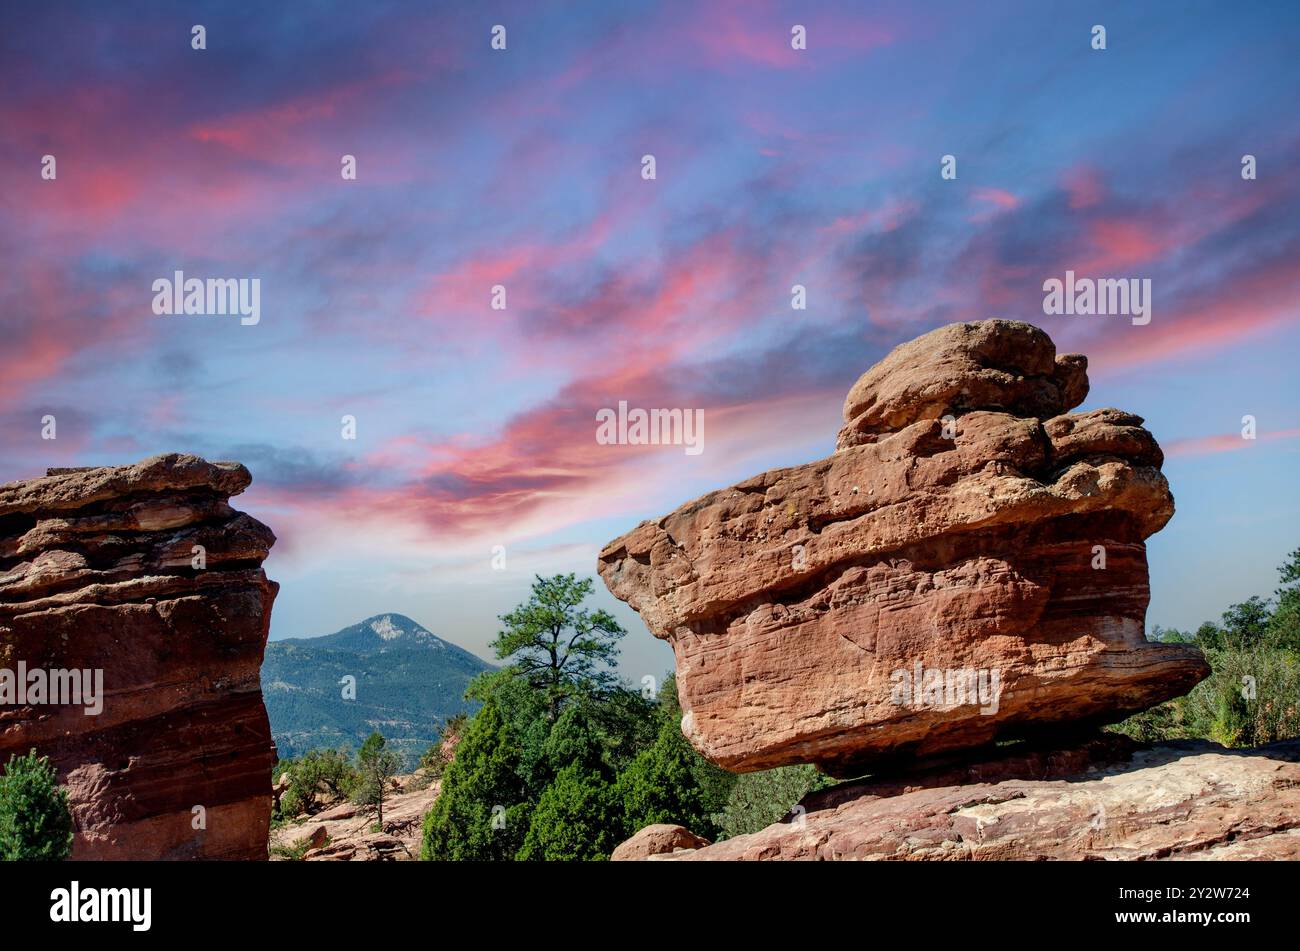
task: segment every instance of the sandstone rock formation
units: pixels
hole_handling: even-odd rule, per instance
[[[49,756],[69,790],[76,831],[74,859],[265,859],[271,804],[272,741],[260,689],[260,669],[276,586],[260,567],[275,539],[268,527],[230,507],[227,500],[251,483],[249,471],[235,462],[209,462],[192,455],[169,454],[121,467],[51,470],[46,477],[0,486],[0,669],[102,671],[102,711],[88,716],[86,706],[29,702],[0,706],[0,761],[31,748]]]
[[[1118,860],[1300,859],[1300,739],[1251,750],[1230,751],[1206,741],[1188,741],[1123,752],[1121,738],[1111,737],[1111,750],[1102,741],[1063,751],[1016,756],[881,784],[844,785],[807,796],[793,815],[758,832],[725,840],[709,847],[657,856],[666,860]]]
[[[706,847],[710,844],[708,840],[694,834],[683,826],[672,824],[654,824],[643,828],[616,848],[610,857],[613,861],[627,861],[656,858],[682,851],[691,851]]]
[[[1190,646],[1148,643],[1143,632],[1149,592],[1144,540],[1169,521],[1174,503],[1160,468],[1163,454],[1138,417],[1111,408],[1068,414],[1088,393],[1085,357],[1059,356],[1046,333],[1023,322],[992,320],[946,326],[897,348],[862,377],[849,393],[836,453],[816,462],[761,474],[696,500],[611,542],[599,555],[598,570],[611,591],[638,611],[653,633],[674,646],[684,731],[703,755],[731,770],[748,771],[807,761],[839,777],[857,775],[893,757],[913,759],[960,750],[1048,725],[1112,721],[1188,690],[1209,672],[1200,652]]]

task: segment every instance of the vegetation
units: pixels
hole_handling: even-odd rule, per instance
[[[386,739],[377,732],[372,732],[359,749],[357,756],[356,780],[353,790],[353,800],[359,804],[375,806],[377,811],[376,831],[383,831],[383,805],[389,782],[396,775],[401,764],[401,758],[393,751],[385,749]]]
[[[1113,728],[1143,742],[1203,737],[1230,747],[1248,747],[1300,736],[1300,548],[1279,568],[1280,584],[1271,600],[1256,596],[1228,608],[1219,623],[1205,622],[1193,633],[1154,628],[1156,640],[1196,644],[1204,651],[1213,672],[1188,694],[1131,717]]]
[[[281,761],[273,772],[273,780],[287,773],[290,779],[289,787],[281,795],[278,814],[283,817],[292,817],[304,813],[310,814],[318,810],[323,799],[336,800],[351,797],[358,783],[359,775],[342,750],[311,750],[298,759]]]
[[[708,836],[717,832],[715,817],[723,811],[734,777],[704,760],[681,735],[675,680],[669,676],[656,694],[647,697],[618,682],[612,671],[623,630],[607,612],[581,607],[593,585],[570,574],[535,580],[529,601],[502,618],[504,629],[493,644],[506,667],[477,677],[465,695],[483,706],[466,722],[451,763],[444,768],[441,793],[425,820],[421,858],[435,860],[589,860],[606,858],[619,842],[650,822],[677,822]]]
[[[299,840],[287,845],[274,845],[270,847],[269,853],[274,856],[292,861],[301,861],[312,846],[310,836],[305,836]]]
[[[419,759],[418,768],[424,770],[429,778],[440,779],[451,759],[451,751],[459,740],[469,719],[466,713],[458,713],[450,718],[444,723],[437,736]]]
[[[37,757],[34,749],[24,756],[11,755],[0,777],[0,861],[59,861],[70,856],[73,837],[73,824],[66,790],[58,785],[56,771],[47,757]]]
[[[724,836],[729,837],[758,831],[790,814],[794,806],[808,793],[832,785],[833,781],[823,775],[812,765],[795,765],[740,775],[734,784],[718,823]]]
[[[492,645],[499,657],[513,662],[515,673],[524,677],[545,695],[550,720],[554,722],[565,699],[614,686],[615,678],[610,668],[617,655],[617,642],[626,632],[609,613],[603,610],[590,611],[580,606],[593,589],[592,579],[579,580],[571,573],[546,579],[537,576],[530,600],[501,618],[505,626]]]
[[[443,779],[440,793],[425,820],[421,858],[451,860],[503,860],[512,858],[521,846],[530,811],[521,764],[519,739],[495,699],[489,698],[470,722]]]

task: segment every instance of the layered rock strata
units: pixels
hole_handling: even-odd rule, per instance
[[[664,854],[625,853],[628,857],[684,860],[1300,860],[1300,740],[1233,752],[1202,740],[1123,750],[1121,737],[1073,748],[1010,757],[884,783],[842,786],[807,796],[790,817],[761,830],[690,851],[664,850]]]
[[[0,671],[83,672],[88,690],[102,676],[98,713],[87,703],[52,702],[54,696],[10,696],[0,707],[0,762],[33,748],[50,757],[68,788],[76,828],[74,859],[266,859],[274,751],[258,678],[277,586],[260,567],[275,539],[269,528],[227,504],[252,481],[248,469],[235,462],[209,462],[192,455],[169,454],[126,466],[51,470],[46,477],[0,486]]]
[[[1170,520],[1174,502],[1160,469],[1163,454],[1139,417],[1113,408],[1069,413],[1089,392],[1084,356],[1057,354],[1048,334],[1026,323],[994,320],[945,326],[895,349],[851,388],[835,453],[814,463],[765,472],[638,526],[602,550],[597,569],[611,591],[638,611],[650,629],[674,647],[684,732],[705,757],[736,772],[810,761],[835,776],[859,775],[891,759],[914,760],[972,747],[1053,725],[1113,721],[1185,692],[1209,672],[1199,650],[1148,642],[1143,633],[1149,595],[1145,539]]]

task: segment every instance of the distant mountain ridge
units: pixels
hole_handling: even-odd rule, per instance
[[[443,639],[404,615],[389,613],[374,616],[329,635],[269,641],[262,669],[262,688],[274,738],[281,758],[300,755],[313,748],[356,748],[371,731],[378,730],[405,759],[408,767],[413,766],[448,717],[475,709],[462,696],[472,677],[493,667],[477,656]],[[343,700],[343,677],[356,677],[356,700]]]
[[[331,634],[312,637],[288,638],[269,643],[282,645],[293,644],[319,648],[357,651],[395,649],[408,649],[414,646],[422,646],[459,652],[477,660],[471,653],[442,639],[405,615],[389,613],[374,616]]]

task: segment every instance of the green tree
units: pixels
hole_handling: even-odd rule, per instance
[[[567,697],[608,688],[616,684],[611,668],[617,656],[617,642],[626,632],[611,615],[602,609],[592,611],[581,606],[593,589],[592,579],[577,580],[575,573],[547,578],[537,577],[532,586],[530,600],[501,618],[504,628],[492,643],[498,657],[511,662],[511,669],[544,693],[550,721],[557,719],[560,706]]]
[[[1288,555],[1288,559],[1279,569],[1281,585],[1276,591],[1276,607],[1268,623],[1267,638],[1273,646],[1300,654],[1300,548]]]
[[[678,693],[676,675],[673,671],[665,677],[658,693],[657,701],[660,719],[670,722],[677,731],[677,739],[684,750],[695,785],[698,789],[701,809],[709,819],[708,824],[690,828],[698,834],[712,838],[721,833],[717,821],[728,801],[731,790],[738,779],[738,775],[714,764],[694,749],[680,732],[680,726],[683,716]]]
[[[58,785],[56,772],[47,757],[37,757],[34,749],[24,756],[11,755],[0,779],[0,860],[55,861],[64,860],[70,855],[73,836],[73,824],[66,790]]]
[[[631,832],[656,823],[679,824],[702,835],[711,836],[715,834],[714,816],[696,776],[698,755],[682,735],[678,724],[670,719],[664,719],[654,744],[637,755],[617,779],[617,793],[624,806],[627,827]]]
[[[607,769],[601,745],[601,738],[592,720],[587,703],[576,703],[567,707],[550,728],[541,748],[545,766],[553,776],[566,767],[575,765],[588,772],[602,773]]]
[[[521,860],[573,861],[606,859],[617,845],[627,836],[623,811],[606,774],[575,764],[562,767],[543,793],[532,815],[527,835],[518,855]]]
[[[581,608],[593,584],[565,575],[535,581],[528,601],[502,618],[505,627],[494,644],[499,655],[512,663],[474,678],[465,698],[481,703],[444,774],[442,790],[425,820],[422,859],[604,859],[629,832],[655,821],[677,821],[711,835],[710,813],[720,811],[734,777],[703,759],[681,736],[675,681],[670,675],[657,698],[647,698],[617,682],[612,671],[622,630],[608,613]]]
[[[377,812],[377,822],[381,831],[383,826],[383,805],[389,781],[398,771],[401,765],[401,759],[395,752],[385,749],[386,739],[377,732],[372,732],[362,744],[357,753],[357,781],[354,800],[360,804],[376,806]]]
[[[654,697],[646,698],[641,692],[629,689],[605,691],[599,698],[586,704],[589,720],[598,739],[601,751],[607,766],[616,773],[624,769],[639,752],[655,742],[661,722],[661,706]]]
[[[328,749],[309,750],[299,759],[287,761],[277,772],[288,772],[290,785],[281,796],[279,811],[283,817],[318,811],[323,797],[347,798],[353,793],[358,775],[343,751]]]
[[[427,860],[510,860],[517,854],[528,828],[531,806],[526,798],[524,781],[520,773],[519,743],[492,695],[470,721],[445,773],[442,788],[424,822],[421,858]]]

